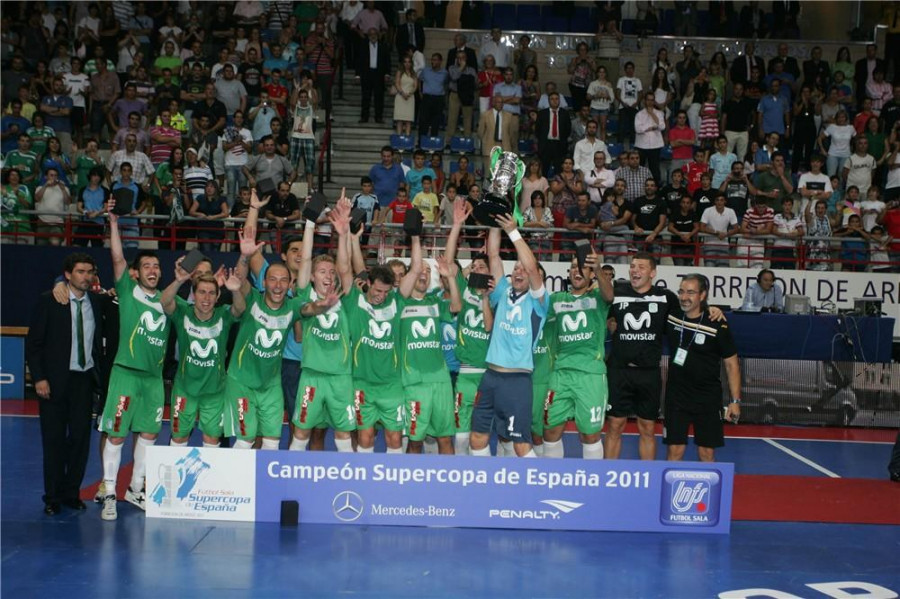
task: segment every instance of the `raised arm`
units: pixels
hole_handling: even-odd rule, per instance
[[[424,267],[422,259],[421,241],[419,236],[412,236],[411,240],[410,257],[411,255],[410,266],[408,271],[401,280],[399,287],[399,292],[403,298],[407,298],[411,295],[417,279],[420,275]]]
[[[173,281],[163,290],[160,300],[164,311],[167,315],[171,315],[175,312],[176,306],[176,299],[177,293],[182,284],[191,278],[191,273],[184,270],[180,265],[186,256],[181,256],[176,260],[175,267],[175,276]]]
[[[614,291],[612,283],[606,276],[596,276],[599,291],[606,302],[611,304],[614,298]],[[585,263],[596,273],[600,264],[600,257],[592,248],[592,254],[586,257]]]
[[[529,286],[532,291],[538,291],[542,289],[544,285],[544,281],[537,266],[537,262],[530,248],[516,228],[516,222],[510,214],[497,216],[496,220],[501,226],[513,243],[517,251],[518,259],[529,278]],[[543,294],[540,299],[543,304],[544,298]]]
[[[260,211],[270,202],[270,195],[260,201],[255,188],[251,188],[251,204],[244,224],[243,231],[240,237],[241,241],[248,237],[250,241],[255,242],[256,231],[258,230],[258,222]],[[257,251],[249,257],[249,270],[253,275],[258,277],[261,271],[265,261],[261,253]],[[265,243],[260,243],[258,247],[262,247]]]
[[[457,282],[457,276],[458,269],[455,263],[448,260],[446,255],[439,255],[436,259],[438,270],[441,277],[447,281],[450,298],[450,312],[457,315],[462,309],[462,303],[461,296]]]
[[[339,237],[338,244],[336,266],[341,285],[341,294],[345,296],[353,285],[353,275],[351,263],[350,232],[350,203],[345,194],[345,188],[342,188],[342,194],[335,208],[328,213],[328,218]]]
[[[496,285],[504,275],[504,269],[500,255],[501,235],[501,230],[498,228],[491,228],[488,233],[487,250],[491,275]]]
[[[453,208],[453,224],[447,239],[447,243],[445,253],[449,261],[453,262],[456,258],[458,242],[462,227],[472,211],[472,206],[469,202],[462,198],[458,198],[454,201]]]
[[[249,216],[243,229],[238,232],[239,240],[239,247],[241,255],[235,270],[236,275],[240,279],[239,294],[232,294],[242,296],[241,304],[244,304],[246,295],[249,294],[251,287],[247,275],[248,270],[254,267],[254,261],[258,260],[261,264],[262,260],[260,251],[264,243],[256,243],[255,217],[252,223]],[[235,300],[232,305],[232,311],[236,318],[240,314],[234,314],[234,307],[239,303]],[[261,266],[257,265],[254,274],[258,276]]]
[[[110,249],[113,266],[114,280],[118,281],[127,269],[127,263],[125,259],[121,238],[118,226],[118,215],[114,214],[115,202],[114,198],[109,200],[108,207],[108,215],[110,226]]]
[[[311,278],[311,268],[316,222],[310,219],[306,219],[304,226],[304,230],[302,240],[301,261],[297,277],[297,287],[301,289],[309,285]]]
[[[247,265],[242,255],[234,269],[229,272],[226,272],[227,276],[224,283],[224,287],[232,292],[232,299],[231,312],[235,319],[240,318],[246,308],[246,295],[245,291],[249,291],[249,283],[247,283]]]
[[[367,271],[365,260],[362,252],[360,239],[365,231],[365,227],[363,225],[357,233],[352,233],[349,237],[351,260],[351,268],[354,275]]]

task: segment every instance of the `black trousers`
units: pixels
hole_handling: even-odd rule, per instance
[[[658,185],[662,185],[662,182],[660,178],[660,156],[661,150],[660,148],[652,149],[644,149],[638,148],[641,164],[647,167],[651,172]]]
[[[891,473],[900,473],[900,433],[899,431],[896,440],[892,450],[891,460],[890,460],[888,468]]]
[[[419,135],[438,136],[442,124],[444,105],[444,96],[423,94],[421,103],[422,107],[419,116]]]
[[[567,154],[568,148],[565,140],[549,140],[544,140],[539,143],[539,157],[543,165],[545,177],[549,174],[549,170],[552,166],[555,175],[561,173],[561,165]]]
[[[379,120],[383,119],[385,86],[384,75],[377,70],[369,68],[364,71],[361,75],[362,95],[362,100],[361,119],[366,121],[369,117],[370,109],[373,94],[374,96],[374,103],[375,119]]]
[[[51,389],[50,399],[39,399],[39,410],[43,452],[43,463],[45,492],[43,499],[45,503],[51,503],[77,499],[84,476],[90,448],[92,402],[95,385],[93,372],[71,372],[65,389]]]

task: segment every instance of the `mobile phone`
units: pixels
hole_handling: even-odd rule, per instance
[[[587,256],[591,254],[591,246],[589,241],[584,239],[575,240],[575,253],[580,272],[583,271],[586,261]]]
[[[198,249],[192,249],[185,257],[182,261],[180,266],[185,272],[191,273],[195,270],[199,263],[205,259],[205,255]]]
[[[114,190],[112,194],[115,201],[115,205],[112,211],[115,214],[119,216],[129,215],[132,211],[134,207],[135,195],[131,189],[125,188],[121,188]]]
[[[361,228],[365,225],[366,221],[367,214],[365,210],[357,208],[351,211],[350,231],[354,234],[358,233]]]
[[[468,276],[467,285],[470,289],[483,290],[489,289],[489,285],[491,280],[491,276],[487,274],[471,272]]]

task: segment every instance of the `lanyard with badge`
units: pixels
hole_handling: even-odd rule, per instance
[[[684,366],[688,355],[688,351],[696,338],[699,332],[695,329],[687,347],[682,348],[684,330],[687,322],[686,320],[682,322],[679,339],[679,346],[673,359],[673,363],[678,366]],[[702,324],[704,315],[701,313],[700,321],[698,322],[698,326]]]

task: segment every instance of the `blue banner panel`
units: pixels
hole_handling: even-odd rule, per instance
[[[730,530],[734,464],[720,463],[617,461],[592,461],[577,459],[506,459],[449,456],[258,451],[257,456],[256,487],[256,521],[279,521],[282,500],[298,501],[300,523],[309,523],[567,530],[714,533],[727,534]]]
[[[0,340],[0,399],[24,399],[25,364],[24,355],[24,338],[18,337],[2,336]]]

